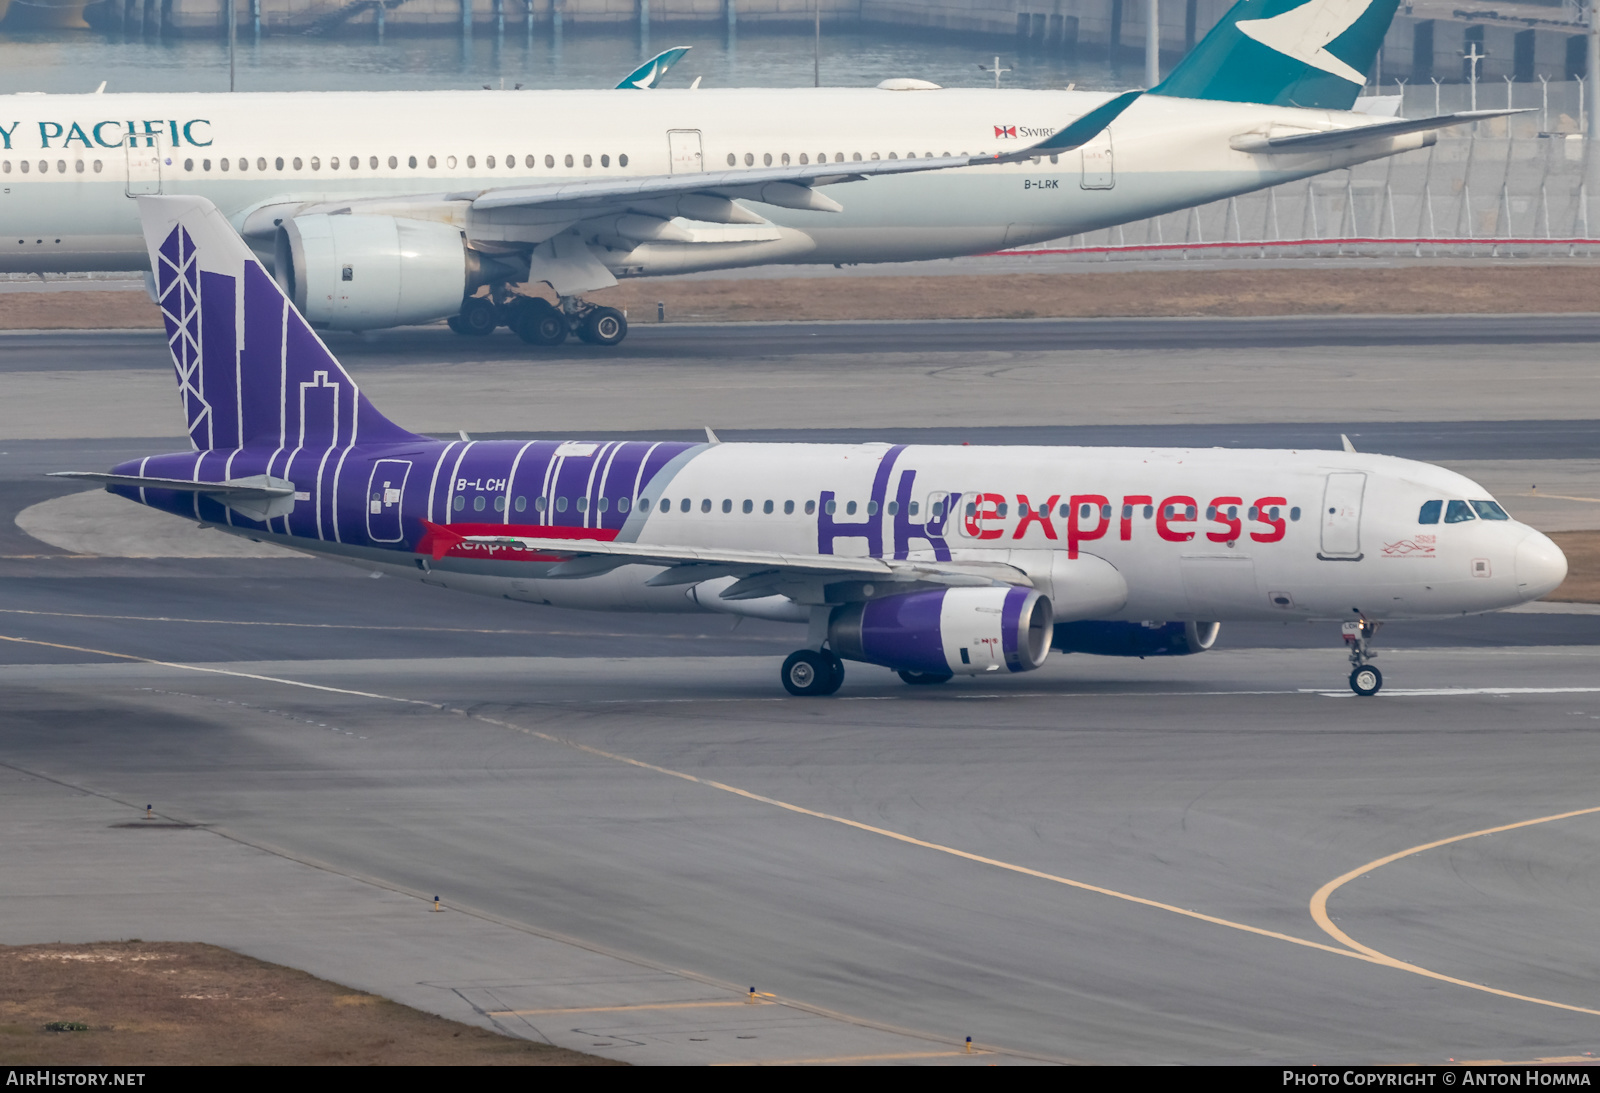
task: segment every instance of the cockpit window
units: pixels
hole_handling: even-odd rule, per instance
[[[1472,509],[1465,500],[1450,500],[1446,508],[1445,523],[1458,523],[1473,520],[1474,516]]]
[[[1510,519],[1509,515],[1495,502],[1491,500],[1472,500],[1470,504],[1480,518],[1487,520],[1494,520],[1505,521]]]
[[[1439,523],[1443,506],[1443,500],[1430,500],[1422,504],[1419,515],[1419,524],[1429,525]]]

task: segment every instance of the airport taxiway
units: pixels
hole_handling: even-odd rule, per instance
[[[455,1017],[620,1058],[659,1062],[868,1061],[1302,1062],[1536,1058],[1600,1050],[1591,905],[1600,850],[1600,614],[1538,611],[1385,629],[1379,648],[1388,684],[1377,700],[1351,698],[1333,627],[1228,627],[1216,652],[1142,662],[1058,655],[1030,676],[910,690],[886,671],[853,665],[837,699],[791,700],[775,680],[790,628],[704,616],[585,615],[464,597],[306,558],[175,557],[164,543],[219,534],[122,523],[107,509],[48,509],[79,487],[39,476],[185,446],[159,337],[0,334],[0,694],[0,871],[8,880],[0,943],[135,936],[215,941]],[[1580,498],[1600,456],[1591,328],[1542,345],[1528,330],[1439,348],[1405,341],[1363,349],[1356,323],[1317,346],[1216,348],[1030,349],[994,369],[944,327],[890,329],[909,349],[812,353],[796,343],[833,327],[741,328],[783,357],[683,352],[593,368],[530,358],[514,339],[345,339],[335,346],[388,413],[417,428],[554,430],[587,435],[741,424],[727,436],[864,439],[870,429],[947,442],[1325,444],[1347,430],[1363,448],[1450,462]],[[1530,512],[1595,528],[1600,503],[1506,497]],[[1396,851],[1503,827],[1366,869]]]

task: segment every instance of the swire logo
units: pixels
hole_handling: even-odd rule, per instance
[[[1004,138],[1015,139],[1018,135],[1016,126],[1006,126],[996,125],[994,128],[994,138]]]

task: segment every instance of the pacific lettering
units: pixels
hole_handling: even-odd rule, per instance
[[[41,147],[47,149],[51,147],[50,141],[62,135],[64,130],[60,123],[51,121],[42,121],[38,123],[41,137]]]
[[[3,140],[5,150],[10,150],[12,146],[11,140],[12,134],[21,122],[13,122],[9,128],[0,125],[0,140]]]
[[[1110,526],[1111,519],[1107,510],[1109,504],[1107,497],[1100,495],[1073,495],[1070,499],[1068,519],[1068,559],[1076,559],[1078,542],[1097,540],[1103,537]],[[1082,527],[1082,517],[1085,507],[1092,507],[1096,522],[1093,530]]]
[[[63,143],[63,147],[70,147],[74,140],[79,141],[85,149],[92,148],[90,140],[78,123],[72,122]]]
[[[106,148],[117,148],[123,145],[124,139],[120,134],[117,142],[113,143],[106,140],[103,136],[101,131],[106,126],[117,126],[121,124],[116,121],[102,121],[95,124],[91,130],[95,142]]]
[[[198,124],[208,126],[212,123],[205,119],[195,119],[187,122],[182,127],[183,137],[192,145],[199,147],[208,147],[213,143],[211,139],[203,141],[196,140],[191,129]],[[177,144],[177,124],[174,120],[172,124],[174,131],[174,144]]]

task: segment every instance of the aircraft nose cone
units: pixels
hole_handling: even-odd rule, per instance
[[[1567,560],[1559,547],[1544,534],[1534,531],[1521,541],[1516,550],[1515,567],[1519,594],[1530,600],[1539,598],[1554,590],[1565,581],[1568,571]]]

